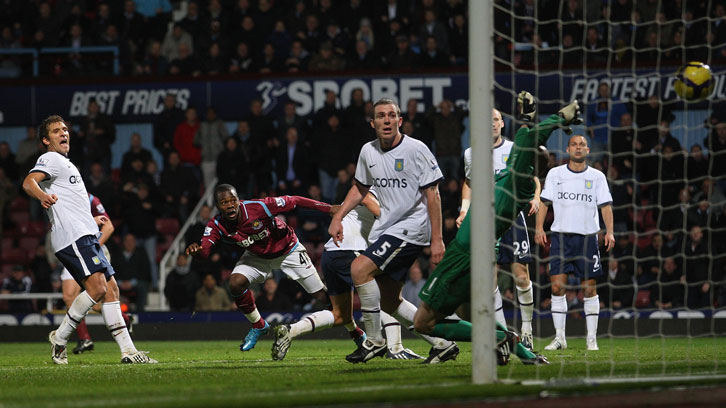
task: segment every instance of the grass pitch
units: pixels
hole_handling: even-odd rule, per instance
[[[566,351],[546,353],[552,364],[548,366],[523,366],[515,356],[509,365],[498,369],[499,379],[509,380],[504,384],[471,386],[471,346],[466,343],[460,344],[461,352],[457,360],[434,366],[424,366],[418,361],[396,361],[377,358],[366,364],[353,365],[344,361],[344,356],[354,349],[353,342],[345,340],[296,340],[284,361],[272,361],[270,357],[271,340],[260,341],[255,349],[246,353],[239,352],[237,342],[223,341],[193,342],[138,342],[137,347],[160,361],[157,365],[121,365],[117,344],[110,342],[96,342],[96,351],[77,356],[70,354],[68,367],[52,365],[48,343],[14,343],[0,345],[0,408],[28,406],[78,407],[201,406],[249,406],[258,407],[342,404],[355,404],[482,400],[495,397],[535,397],[542,391],[556,389],[558,394],[598,392],[617,392],[651,385],[661,381],[587,386],[576,380],[584,378],[639,378],[650,376],[709,375],[713,380],[699,380],[698,385],[723,382],[726,374],[726,349],[722,339],[714,338],[647,339],[601,339],[599,352],[586,352],[584,339],[570,339]],[[421,340],[406,340],[404,345],[422,354],[428,353],[428,345]],[[563,379],[560,385],[550,382],[521,385],[517,381]],[[542,340],[535,345],[541,349],[546,343]],[[686,379],[671,384],[689,384]]]

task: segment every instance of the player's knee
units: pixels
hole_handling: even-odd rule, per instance
[[[565,291],[565,286],[557,282],[553,282],[551,290],[553,295],[558,296],[562,296],[565,294],[566,290]]]
[[[596,287],[593,285],[587,285],[583,288],[584,296],[584,297],[588,297],[587,298],[596,296],[597,294]]]
[[[249,281],[243,275],[239,274],[234,274],[230,276],[229,287],[230,292],[233,296],[237,296],[241,295],[244,291],[248,289],[249,285]]]
[[[513,264],[517,267],[513,267],[514,273],[514,278],[516,286],[521,287],[525,287],[529,285],[530,281],[528,266],[525,264]]]
[[[435,316],[429,312],[428,308],[422,303],[419,307],[414,317],[414,328],[416,332],[423,334],[430,334],[433,330],[435,323]]]

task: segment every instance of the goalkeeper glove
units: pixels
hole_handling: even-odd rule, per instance
[[[563,131],[569,135],[573,132],[569,125],[573,124],[578,125],[583,123],[583,120],[579,116],[581,113],[579,105],[577,101],[574,101],[559,110],[558,113],[565,121]]]
[[[518,105],[518,119],[526,123],[533,123],[535,118],[536,112],[537,104],[532,94],[526,91],[521,91],[518,95],[517,99]]]

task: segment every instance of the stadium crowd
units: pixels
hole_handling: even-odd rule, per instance
[[[223,1],[185,2],[186,16],[172,22],[172,10],[180,2],[156,1],[7,1],[0,17],[0,48],[115,44],[121,48],[123,75],[200,75],[341,70],[412,69],[467,65],[466,2],[460,0],[440,1]],[[80,169],[89,192],[100,198],[118,231],[108,243],[122,292],[137,310],[144,310],[146,290],[158,290],[158,261],[212,179],[237,186],[241,199],[292,194],[340,204],[351,185],[359,148],[375,136],[369,125],[373,106],[357,89],[346,108],[338,107],[338,95],[328,90],[325,106],[308,116],[297,116],[294,102],[288,102],[279,117],[264,113],[261,100],[253,100],[231,134],[212,105],[178,109],[174,95],[167,95],[164,110],[153,120],[153,147],[142,145],[140,135],[133,135],[128,152],[111,152],[116,135],[115,124],[91,101],[86,115],[73,125],[71,159]],[[592,148],[592,165],[607,174],[612,193],[617,244],[603,264],[609,270],[598,291],[606,308],[726,307],[726,110],[714,107],[707,121],[708,137],[686,150],[671,132],[672,108],[653,97],[628,103],[613,102],[606,84],[601,86],[598,98],[585,107],[587,132]],[[658,1],[594,1],[525,1],[496,1],[520,16],[544,16],[561,9],[562,26],[533,27],[525,17],[511,27],[512,18],[498,16],[496,56],[519,66],[536,61],[561,67],[557,55],[541,52],[547,47],[571,44],[586,62],[606,63],[614,58],[639,58],[651,51],[654,32],[659,55],[678,64],[684,58],[711,61],[726,57],[724,18],[701,24],[694,23],[707,16],[724,16],[724,2],[681,2],[683,15],[657,9]],[[15,146],[0,140],[0,197],[3,293],[58,291],[58,265],[45,241],[45,215],[35,200],[28,200],[19,184],[41,152],[36,128],[28,123],[27,138]],[[419,101],[407,100],[402,132],[427,144],[436,155],[446,180],[440,186],[444,219],[444,241],[448,243],[456,233],[463,176],[462,155],[468,129],[468,113],[447,100],[421,111]],[[165,291],[173,310],[227,310],[232,306],[222,289],[241,251],[222,251],[203,261],[180,256],[175,269],[167,278]],[[292,281],[279,278],[255,289],[261,310],[311,310],[321,306]],[[317,264],[327,238],[328,216],[302,209],[287,218]],[[79,55],[60,58],[52,75],[87,75],[104,71],[103,61]],[[532,281],[540,284],[539,307],[548,310],[549,286],[545,261],[532,270]],[[414,294],[432,268],[425,255],[415,265],[406,293]],[[204,207],[186,237],[187,242],[198,241],[212,210]],[[515,303],[511,275],[499,274],[502,296]],[[686,47],[686,54],[673,57],[696,37],[709,42],[707,47]],[[3,67],[19,63],[25,75],[29,71],[18,58],[0,55]],[[571,311],[582,301],[582,293],[567,292]],[[35,307],[30,301],[1,307],[29,311]],[[112,155],[123,155],[120,169],[111,168]],[[561,159],[551,153],[547,168],[560,164]],[[161,164],[153,160],[150,147],[164,157]],[[618,24],[597,23],[605,14]],[[541,260],[547,257],[547,251],[538,249]]]

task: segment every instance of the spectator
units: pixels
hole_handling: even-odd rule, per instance
[[[437,20],[436,12],[431,9],[424,10],[424,22],[419,31],[419,38],[426,39],[427,45],[427,51],[430,52],[432,51],[428,48],[429,38],[433,38],[434,42],[435,50],[438,50],[443,55],[447,55],[447,64],[448,62],[449,41],[448,32],[445,26],[441,22]]]
[[[608,290],[601,292],[601,301],[605,303],[606,307],[614,309],[630,308],[633,302],[635,282],[631,274],[615,259],[608,260]]]
[[[304,71],[307,69],[310,53],[304,48],[303,44],[299,39],[292,42],[289,53],[284,59],[283,66],[288,72],[297,72]]]
[[[137,11],[143,16],[145,22],[146,32],[153,38],[158,39],[162,39],[167,29],[168,24],[171,20],[172,14],[172,8],[169,0],[136,0]]]
[[[414,137],[426,144],[431,150],[433,146],[433,142],[429,126],[427,124],[427,120],[424,114],[419,112],[419,101],[413,98],[408,100],[406,104],[407,108],[406,112],[404,115],[404,122],[410,122],[414,130],[411,134],[403,132],[405,134],[411,136],[415,135]]]
[[[202,66],[200,62],[192,53],[187,44],[181,43],[179,46],[178,58],[171,60],[169,71],[170,75],[179,75],[196,77],[200,75]]]
[[[149,42],[147,49],[142,62],[136,66],[135,74],[140,75],[149,75],[158,76],[167,75],[169,68],[169,61],[162,53],[162,45],[157,39]]]
[[[194,1],[189,1],[187,7],[187,14],[179,23],[184,30],[193,38],[200,38],[203,34],[204,31],[209,25],[206,18],[202,13],[198,4]]]
[[[196,54],[201,56],[206,54],[210,56],[214,55],[214,59],[226,59],[226,52],[230,49],[231,43],[229,37],[222,30],[222,23],[217,20],[212,20],[209,24],[209,30],[198,40]],[[205,68],[213,67],[218,68],[219,63],[215,64],[210,64],[206,61],[201,62]],[[217,72],[224,72],[228,68],[224,65],[223,69],[218,69]],[[216,52],[213,53],[211,49],[217,43]]]
[[[408,275],[408,279],[402,287],[402,297],[413,304],[417,307],[421,301],[418,295],[425,282],[422,270],[418,261],[415,261],[409,270]]]
[[[184,30],[180,23],[175,23],[172,29],[166,35],[162,45],[161,53],[169,62],[179,58],[180,45],[185,44],[187,48],[186,48],[190,53],[194,52],[192,36]]]
[[[283,293],[277,291],[278,285],[275,279],[271,277],[265,280],[262,293],[256,297],[255,301],[259,311],[264,312],[290,312],[293,308],[292,303],[288,297]]]
[[[218,286],[213,274],[208,274],[203,278],[202,287],[197,290],[196,295],[196,311],[201,312],[222,311],[235,309],[235,307],[230,300],[225,290]]]
[[[286,28],[284,20],[280,19],[275,22],[273,31],[267,38],[266,42],[271,44],[275,51],[275,58],[279,60],[285,58],[289,54],[292,42],[292,38]]]
[[[53,271],[46,256],[45,246],[40,245],[35,248],[35,254],[29,264],[29,268],[33,273],[34,280],[33,287],[33,292],[42,293],[47,293],[54,292],[53,283]]]
[[[291,127],[295,127],[298,132],[298,137],[301,142],[306,142],[308,127],[307,119],[298,115],[296,111],[296,103],[292,101],[287,101],[283,107],[283,116],[276,121],[276,126],[278,133],[278,140],[285,142],[287,131]]]
[[[248,44],[245,42],[239,42],[236,47],[234,55],[230,58],[228,70],[231,73],[247,73],[257,71],[254,59],[250,53]]]
[[[637,137],[637,132],[633,125],[632,115],[629,112],[621,113],[620,122],[620,127],[612,130],[610,141],[610,151],[612,155],[611,165],[617,166],[621,175],[626,178],[630,178],[633,174],[635,159],[633,154]]]
[[[345,65],[345,61],[333,53],[332,45],[328,40],[320,45],[319,51],[313,55],[308,64],[308,71],[339,71],[343,69]]]
[[[11,180],[15,182],[19,181],[19,177],[18,168],[16,162],[16,157],[11,150],[8,142],[2,141],[0,144],[0,169],[2,169],[7,177]]]
[[[254,19],[249,15],[242,17],[239,27],[231,33],[232,39],[234,44],[244,43],[248,45],[250,55],[255,55],[259,52],[258,43],[260,38]]]
[[[296,37],[301,40],[304,48],[310,51],[317,51],[320,45],[321,38],[322,36],[319,30],[319,24],[318,17],[314,14],[310,13],[305,18],[305,24],[303,29],[297,32]]]
[[[330,215],[311,209],[298,207],[297,211],[298,225],[295,232],[301,242],[316,244],[324,243],[328,238],[327,231],[330,221]],[[317,185],[313,184],[308,188],[306,196],[311,199],[319,201],[323,201],[321,190]]]
[[[711,261],[709,258],[709,242],[704,238],[701,226],[694,226],[690,228],[689,238],[686,244],[685,251],[686,264],[684,282],[688,285],[687,294],[687,306],[690,308],[698,309],[712,306],[711,289]]]
[[[704,140],[704,144],[709,151],[710,157],[709,163],[711,170],[711,176],[725,179],[726,173],[726,122],[718,122],[713,128],[709,136]]]
[[[99,163],[92,163],[90,167],[90,174],[85,179],[86,186],[88,193],[95,195],[106,205],[110,213],[116,214],[114,209],[118,201],[115,195],[115,189],[113,184],[104,171],[103,166]]]
[[[157,150],[166,160],[170,151],[174,150],[174,135],[177,128],[185,119],[185,113],[177,105],[176,93],[167,93],[164,98],[164,109],[158,114],[154,120],[153,128],[154,136],[154,145]]]
[[[276,170],[278,183],[277,190],[279,194],[288,195],[301,195],[310,183],[312,177],[309,162],[311,156],[304,144],[299,141],[298,132],[296,128],[290,127],[287,131],[285,144],[278,149],[278,154],[276,160]]]
[[[663,237],[657,233],[652,238],[650,244],[646,247],[638,252],[637,258],[638,260],[636,276],[638,287],[646,289],[653,286],[651,284],[657,280],[661,266],[661,262],[664,256],[663,251]]]
[[[28,294],[31,292],[32,284],[32,279],[26,274],[25,267],[21,265],[14,265],[11,274],[3,280],[0,293],[5,294]],[[28,299],[24,299],[20,300],[8,300],[8,311],[11,313],[31,313],[34,309],[32,300]]]
[[[276,50],[272,44],[266,43],[263,47],[261,55],[258,61],[258,66],[260,74],[261,73],[267,74],[276,72],[280,72],[282,69],[282,62],[277,56]]]
[[[217,165],[216,161],[218,156],[223,151],[224,142],[229,135],[226,126],[222,120],[218,118],[214,107],[208,107],[205,120],[200,124],[199,129],[194,137],[194,145],[200,147],[201,151],[201,169],[205,188],[211,185],[213,178],[214,180]]]
[[[161,173],[160,193],[163,198],[165,215],[175,217],[181,220],[185,220],[196,202],[199,192],[199,180],[195,171],[189,166],[182,164],[178,153],[172,151],[169,155],[167,165]]]
[[[705,178],[708,174],[709,159],[703,152],[701,145],[695,143],[691,148],[687,163],[685,178],[690,182],[693,181],[698,182]]]
[[[143,312],[147,301],[147,296],[149,285],[151,278],[149,259],[147,253],[143,247],[137,245],[136,237],[133,234],[129,233],[123,237],[122,246],[119,253],[112,255],[114,262],[115,277],[119,287],[121,295],[129,299],[134,303],[134,308],[136,312]]]
[[[337,172],[347,164],[351,160],[353,155],[350,146],[346,146],[345,137],[340,125],[339,116],[334,114],[328,118],[327,125],[318,129],[313,135],[311,146],[312,151],[316,152],[315,160],[318,168],[318,172],[320,187],[322,191],[323,201],[330,202],[334,199],[337,182]]]
[[[609,151],[610,145],[610,133],[612,129],[616,129],[621,127],[621,117],[627,112],[624,104],[620,102],[615,102],[612,98],[610,87],[607,83],[603,82],[598,87],[598,96],[596,100],[588,104],[586,113],[587,119],[587,123],[590,127],[589,132],[592,142],[590,145],[592,161],[598,161]]]
[[[116,139],[116,128],[109,116],[101,112],[99,104],[95,99],[91,99],[88,103],[86,116],[82,118],[79,125],[80,129],[78,136],[80,140],[76,140],[76,143],[80,143],[83,147],[84,160],[83,173],[87,174],[90,163],[97,162],[101,163],[105,171],[110,172],[111,168],[111,146]]]
[[[455,111],[452,102],[445,99],[438,104],[438,112],[432,108],[427,114],[430,126],[432,130],[436,157],[445,179],[450,179],[455,178],[459,169],[460,159],[462,155],[461,136],[463,130],[462,119],[462,112]]]
[[[37,136],[37,128],[34,126],[28,126],[26,130],[26,138],[20,141],[16,150],[15,160],[18,167],[18,174],[27,174],[28,172],[33,166],[41,152]]]
[[[715,214],[719,213],[724,205],[726,205],[726,199],[718,184],[715,184],[713,179],[707,178],[701,182],[700,191],[694,194],[693,199],[694,202],[708,201],[711,211]],[[691,181],[690,177],[688,181]]]
[[[130,148],[123,156],[121,170],[124,173],[131,171],[131,162],[137,159],[141,161],[145,167],[148,161],[152,160],[152,156],[151,152],[142,146],[142,140],[141,136],[137,131],[131,134],[130,143]]]
[[[195,295],[197,290],[200,286],[200,282],[199,278],[195,272],[191,270],[190,259],[184,254],[179,254],[177,258],[176,267],[167,276],[164,292],[170,307],[171,311],[180,312],[190,312],[194,310],[196,300]]]
[[[618,270],[628,274],[632,277],[635,271],[635,252],[634,247],[629,238],[628,234],[620,233],[622,234],[616,234],[616,242],[614,247],[611,252],[611,257],[617,261]]]
[[[661,309],[677,308],[683,306],[684,302],[683,279],[682,273],[680,269],[679,264],[674,257],[669,257],[664,260],[662,273],[659,275],[658,284],[651,288],[651,300],[654,305]]]
[[[366,42],[362,40],[358,40],[355,44],[355,52],[351,54],[346,65],[351,69],[374,70],[379,68],[379,59],[375,54],[368,49]]]
[[[194,144],[195,137],[200,125],[197,115],[197,110],[193,107],[189,107],[185,112],[185,120],[178,125],[174,133],[173,146],[179,154],[181,162],[185,164],[189,164],[198,167],[201,162],[201,150]]]
[[[396,47],[387,57],[387,63],[389,68],[396,70],[410,70],[417,66],[418,62],[418,56],[411,50],[408,37],[404,34],[399,34],[396,38]]]
[[[136,11],[136,5],[134,0],[125,0],[124,5],[124,11],[119,22],[119,26],[120,36],[122,40],[126,41],[131,52],[131,54],[137,54],[139,49],[143,49],[146,37],[145,35],[146,29],[143,16]]]
[[[216,176],[218,179],[218,184],[230,184],[236,187],[240,191],[249,192],[248,186],[249,180],[248,174],[250,171],[248,156],[239,144],[239,138],[232,136],[226,139],[224,145],[224,150],[218,156],[216,162]]]
[[[454,16],[452,25],[449,30],[450,47],[452,62],[458,66],[466,66],[468,59],[468,51],[469,47],[468,32],[468,25],[464,14],[459,13]],[[533,34],[533,41],[535,37],[542,39],[538,35]]]
[[[150,193],[148,185],[141,183],[136,191],[130,191],[125,194],[123,217],[124,217],[125,225],[133,240],[134,248],[137,243],[144,249],[143,253],[147,256],[147,268],[143,271],[150,271],[149,277],[146,282],[150,281],[154,289],[158,284],[158,266],[156,260],[156,247],[157,233],[155,225],[158,217],[161,212],[160,205],[155,196]],[[133,248],[125,246],[125,251],[130,252]]]
[[[338,182],[336,187],[336,191],[335,198],[332,203],[342,203],[346,196],[352,185],[352,181],[353,175],[349,173],[347,169],[338,169],[337,180]]]
[[[202,205],[197,216],[197,221],[189,227],[185,235],[185,247],[189,246],[193,242],[200,242],[206,225],[211,218],[211,207],[207,205]]]
[[[421,66],[431,68],[445,67],[450,65],[449,55],[440,48],[435,37],[431,36],[425,38],[425,48],[419,57]]]

